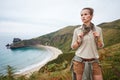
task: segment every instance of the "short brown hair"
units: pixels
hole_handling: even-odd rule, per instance
[[[91,16],[92,14],[93,16],[94,10],[95,9],[88,7],[81,9],[84,10],[86,10],[84,9],[89,10]]]

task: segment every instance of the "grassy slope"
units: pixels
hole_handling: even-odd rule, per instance
[[[70,49],[70,44],[72,39],[73,31],[75,28],[79,26],[79,25],[75,26],[68,26],[64,28],[59,30],[60,31],[53,32],[53,33],[38,37],[37,40],[42,41],[41,44],[45,45],[46,43],[51,46],[57,47],[63,51],[69,51]]]

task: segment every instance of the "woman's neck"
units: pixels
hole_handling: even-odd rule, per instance
[[[90,27],[91,22],[87,22],[89,23],[84,23],[84,25],[87,25],[85,26]]]

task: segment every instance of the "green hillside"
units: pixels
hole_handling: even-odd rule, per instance
[[[41,44],[45,45],[47,42],[47,46],[48,45],[52,46],[57,47],[63,51],[69,51],[70,49],[70,44],[72,39],[73,31],[75,28],[79,26],[79,25],[75,26],[68,26],[64,28],[59,30],[60,31],[53,32],[53,33],[38,37],[37,40],[41,41]]]
[[[120,43],[120,19],[118,20],[114,20],[116,21],[105,23],[101,23],[103,24],[97,25],[100,26],[103,30],[103,34],[105,45],[105,47],[108,46],[115,44]]]

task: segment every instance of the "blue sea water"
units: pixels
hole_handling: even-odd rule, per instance
[[[40,49],[32,47],[28,47],[24,48],[16,49],[15,50],[7,49],[5,45],[9,43],[12,43],[12,41],[14,37],[18,37],[24,39],[28,38],[32,38],[35,36],[31,35],[27,36],[23,35],[18,35],[5,33],[1,33],[3,34],[0,34],[0,74],[6,74],[7,67],[8,65],[13,67],[16,71],[17,72],[24,71],[32,68],[36,66],[38,66],[43,63],[47,60],[50,59],[51,55],[50,52],[49,52],[46,50],[42,48]]]

